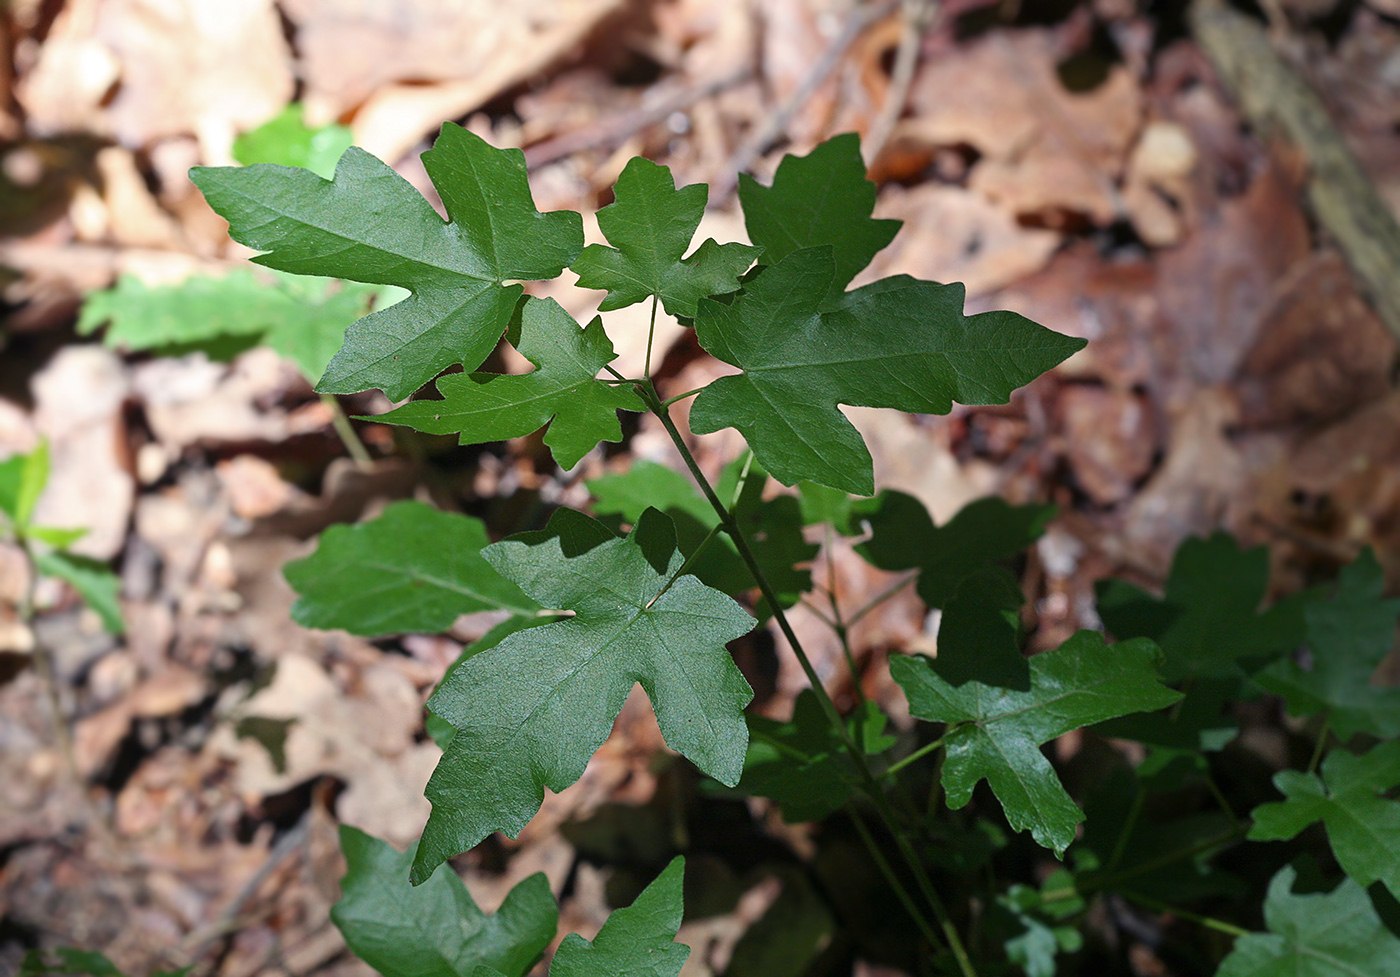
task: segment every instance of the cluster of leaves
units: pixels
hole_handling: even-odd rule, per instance
[[[376,419],[478,444],[548,429],[543,440],[563,469],[623,434],[618,411],[651,411],[670,434],[694,479],[644,461],[590,482],[596,517],[561,507],[542,527],[492,543],[482,522],[415,502],[396,503],[370,522],[327,530],[314,554],[287,567],[299,623],[371,636],[443,631],[460,613],[501,611],[503,622],[462,653],[428,703],[428,728],[444,754],[426,790],[433,811],[419,843],[404,854],[349,828],[341,835],[350,867],[335,918],[352,949],[385,974],[523,975],[554,936],[558,907],[539,876],[520,883],[495,916],[485,916],[442,862],[498,831],[516,835],[538,811],[544,793],[574,784],[637,683],[649,696],[666,742],[720,790],[772,799],[788,820],[849,819],[939,971],[1052,974],[1089,948],[1091,906],[1108,895],[1237,936],[1207,955],[1219,975],[1397,973],[1400,952],[1375,892],[1400,896],[1399,692],[1369,682],[1391,645],[1399,603],[1383,598],[1381,566],[1365,553],[1336,582],[1267,606],[1268,555],[1219,536],[1182,545],[1161,596],[1116,580],[1099,588],[1099,613],[1115,643],[1089,630],[1032,657],[1024,653],[1021,588],[1011,563],[1040,536],[1054,509],[983,499],[938,526],[916,498],[875,488],[870,453],[841,406],[947,413],[954,404],[995,404],[1084,345],[1007,311],[963,315],[964,289],[900,276],[848,287],[899,227],[878,218],[853,135],[783,161],[769,187],[745,178],[739,187],[750,244],[705,242],[687,256],[708,194],[644,159],[628,163],[598,221],[609,244],[584,247],[579,214],[536,210],[522,159],[448,123],[423,160],[447,217],[373,155],[347,148],[330,176],[277,165],[193,170],[192,178],[258,263],[283,275],[316,275],[407,291],[407,297],[351,324],[316,385],[326,395],[378,388],[401,405]],[[939,619],[937,657],[894,655],[889,669],[918,725],[901,736],[869,701],[843,716],[821,686],[784,614],[811,588],[814,526],[850,537],[873,567],[905,573]],[[704,477],[649,376],[620,377],[602,318],[580,326],[557,303],[526,296],[520,282],[557,277],[567,267],[605,295],[603,312],[646,301],[693,327],[700,346],[738,370],[698,391],[688,421],[696,434],[736,427],[751,449],[713,484]],[[569,936],[554,955],[551,974],[677,974],[682,863],[675,861],[591,942]],[[1243,818],[1213,775],[1239,734],[1234,702],[1269,692],[1296,715],[1315,717],[1313,761],[1274,778],[1282,800],[1253,797]],[[786,722],[744,714],[753,694],[726,646],[771,617],[815,680]],[[1067,771],[1043,747],[1071,732],[1105,747],[1100,769]],[[1249,902],[1263,912],[1261,933],[1185,908]],[[518,377],[479,370],[503,339],[535,366]],[[1216,856],[1247,843],[1266,877],[1225,869]],[[1147,760],[1131,767],[1108,738],[1138,741]],[[827,594],[841,639],[851,620]],[[915,813],[913,790],[930,791],[926,813]],[[798,974],[811,956],[784,963]],[[887,842],[864,826],[880,820]]]

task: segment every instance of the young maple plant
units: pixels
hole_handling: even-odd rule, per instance
[[[872,217],[876,197],[851,134],[781,163],[770,187],[743,177],[738,191],[751,244],[704,242],[687,255],[708,197],[705,186],[676,187],[668,169],[639,158],[627,164],[597,221],[609,244],[584,246],[580,214],[536,211],[520,151],[498,149],[450,122],[423,159],[448,219],[385,163],[352,147],[329,178],[278,165],[194,169],[191,177],[258,263],[280,272],[404,288],[409,295],[354,322],[315,388],[326,395],[375,389],[400,402],[435,382],[436,397],[408,401],[375,419],[477,444],[546,431],[543,441],[564,470],[623,434],[618,411],[650,412],[660,420],[694,479],[648,462],[590,482],[598,517],[561,507],[542,528],[492,543],[479,520],[402,501],[367,523],[328,529],[314,554],[286,567],[301,624],[371,636],[445,630],[459,614],[494,609],[510,616],[462,654],[428,702],[428,728],[444,754],[425,791],[433,809],[419,844],[405,854],[349,828],[341,832],[349,867],[336,917],[353,950],[386,974],[524,975],[553,936],[558,908],[541,877],[521,882],[494,917],[482,913],[442,862],[498,831],[516,836],[552,792],[578,781],[636,683],[648,694],[667,744],[720,786],[775,800],[788,820],[818,820],[843,809],[938,972],[1055,974],[1057,955],[1076,952],[1087,898],[1155,884],[1164,866],[1201,860],[1243,838],[1240,823],[1206,832],[1164,861],[1160,826],[1143,807],[1152,790],[1178,790],[1230,736],[1220,706],[1257,681],[1303,712],[1337,710],[1339,732],[1395,736],[1388,699],[1347,664],[1305,670],[1286,657],[1314,624],[1299,602],[1256,614],[1268,576],[1224,538],[1187,545],[1162,600],[1122,584],[1104,588],[1101,611],[1118,644],[1090,630],[1030,659],[1021,652],[1019,581],[1004,565],[1040,536],[1053,509],[984,499],[938,527],[915,498],[875,488],[871,455],[843,405],[944,414],[955,404],[996,404],[1085,345],[1006,310],[964,315],[964,287],[895,276],[850,288],[900,225]],[[887,734],[885,715],[870,701],[844,716],[825,690],[785,613],[812,585],[806,526],[860,538],[856,551],[878,568],[909,573],[926,605],[941,612],[938,657],[894,656],[890,672],[929,735],[921,745]],[[1349,851],[1351,803],[1399,806],[1378,796],[1400,780],[1396,758],[1379,748],[1361,758],[1344,751],[1278,785],[1288,796],[1257,819],[1250,838],[1289,838],[1321,818],[1355,890],[1296,897],[1285,867],[1267,894],[1270,935],[1248,935],[1219,972],[1247,975],[1318,952],[1346,961],[1351,948],[1294,932],[1304,899],[1319,913],[1354,913],[1363,886],[1379,879],[1400,890],[1400,849],[1385,868]],[[667,401],[651,381],[651,333],[641,377],[622,376],[602,318],[582,326],[554,301],[527,296],[520,282],[551,279],[570,267],[583,287],[604,290],[603,313],[646,301],[693,327],[700,346],[739,371]],[[679,858],[590,942],[570,936],[554,956],[551,974],[678,974],[688,951],[673,941],[682,916]],[[1087,726],[1147,744],[1160,761],[1143,774],[1128,766],[1090,825],[1040,747]],[[744,714],[753,694],[726,647],[764,620],[778,627],[811,681],[787,723]],[[1037,885],[986,886],[994,853],[1012,842],[1001,825],[1070,865]],[[670,415],[674,404],[693,395],[688,425],[698,435],[735,427],[750,449],[711,483]],[[1338,593],[1373,610],[1368,662],[1395,607],[1378,607],[1377,576],[1360,563]],[[478,372],[503,337],[535,366],[522,376]],[[831,596],[831,624],[844,644],[853,614]],[[916,815],[911,783],[944,801]],[[1389,934],[1368,916],[1359,923],[1375,950]],[[1310,606],[1325,645],[1329,600]],[[798,493],[764,493],[769,476]],[[998,805],[972,799],[984,780]]]

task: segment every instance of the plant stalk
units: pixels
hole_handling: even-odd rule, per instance
[[[320,394],[323,403],[330,409],[332,425],[348,454],[361,469],[370,468],[373,463],[372,458],[336,397],[331,394]]]
[[[716,495],[649,379],[636,387],[638,395],[664,426],[691,473],[714,510],[768,603],[774,618],[797,658],[822,709],[854,763],[865,792],[892,836],[934,915],[963,977],[977,977],[977,973],[947,909],[938,895],[922,862],[899,827],[897,818],[864,753],[852,738],[843,719],[792,628],[774,591],[760,568],[747,540],[730,511]]]

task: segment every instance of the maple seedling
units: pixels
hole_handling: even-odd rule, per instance
[[[1046,977],[1081,943],[1073,919],[1101,892],[1143,902],[1169,869],[1201,860],[1252,832],[1230,809],[1226,831],[1163,848],[1147,798],[1179,757],[1198,773],[1236,731],[1222,707],[1253,682],[1280,690],[1295,711],[1335,714],[1339,734],[1394,738],[1389,690],[1371,689],[1356,667],[1378,663],[1398,606],[1382,599],[1378,565],[1364,559],[1345,572],[1335,593],[1280,602],[1264,611],[1268,559],[1222,536],[1183,545],[1161,598],[1117,581],[1100,589],[1100,612],[1117,642],[1087,631],[1029,659],[1022,650],[1020,580],[1007,564],[1039,538],[1054,509],[984,499],[939,526],[913,496],[876,491],[872,454],[843,407],[947,414],[955,404],[998,404],[1085,345],[1007,310],[964,315],[964,287],[893,276],[850,288],[900,225],[873,216],[876,198],[852,134],[780,163],[770,186],[744,176],[738,185],[749,241],[692,245],[709,192],[644,159],[627,164],[598,220],[607,243],[584,247],[579,214],[536,210],[523,160],[448,122],[423,161],[447,218],[388,165],[349,148],[329,176],[277,165],[193,169],[192,178],[258,263],[275,270],[406,289],[408,297],[352,323],[316,386],[327,395],[378,388],[399,405],[374,419],[483,444],[540,431],[560,468],[573,469],[601,443],[622,440],[619,411],[651,412],[673,442],[691,478],[647,462],[589,481],[599,519],[561,507],[544,527],[491,543],[480,521],[402,502],[362,525],[328,529],[314,554],[287,567],[302,624],[369,635],[441,631],[462,613],[501,610],[506,620],[464,651],[428,702],[430,732],[445,752],[425,791],[433,807],[419,844],[404,854],[348,829],[342,839],[351,865],[336,920],[354,949],[385,972],[517,977],[532,965],[558,914],[550,894],[528,879],[489,917],[440,865],[495,831],[518,835],[551,792],[576,783],[636,684],[646,690],[666,742],[720,790],[772,798],[789,819],[820,818],[843,808],[939,972],[1008,971]],[[1333,751],[1320,768],[1279,778],[1286,800],[1257,808],[1251,838],[1288,839],[1319,819],[1349,880],[1329,896],[1295,896],[1285,868],[1264,901],[1269,935],[1189,914],[1241,939],[1219,973],[1243,977],[1307,959],[1340,962],[1298,973],[1386,972],[1342,965],[1379,959],[1395,939],[1358,907],[1359,884],[1395,884],[1400,844],[1390,792],[1400,780],[1392,743],[1359,755]],[[813,613],[830,625],[861,689],[849,635],[852,623],[908,583],[940,615],[937,658],[893,654],[890,669],[927,741],[889,735],[887,716],[862,696],[843,714],[786,613],[813,588],[808,527],[821,523],[877,568],[906,574],[871,604],[852,611],[831,587]],[[554,956],[551,975],[679,973],[682,863],[673,860],[631,906],[615,912],[592,943],[570,935]],[[1086,818],[1041,747],[1084,726],[1147,743],[1153,773],[1124,772],[1139,799],[1119,817]],[[775,625],[810,682],[787,722],[744,714],[753,693],[725,646],[756,627],[756,616]],[[554,278],[567,268],[602,295],[601,313],[650,301],[651,322],[642,377],[618,375],[605,314],[582,326],[554,301],[525,296],[521,282]],[[692,326],[700,346],[738,371],[666,400],[650,374],[658,309]],[[992,855],[1021,833],[1065,863],[1040,889],[1016,882],[988,900],[977,894],[994,875]],[[693,395],[688,424],[694,435],[736,428],[750,449],[712,483],[672,414],[677,401]],[[534,366],[521,376],[479,370],[503,340]],[[907,777],[921,769],[933,794],[925,817],[911,813]],[[1310,669],[1286,656],[1303,641],[1330,657]],[[1340,941],[1306,912],[1355,928],[1356,940]],[[1387,826],[1369,841],[1351,828],[1361,815]],[[453,914],[463,926],[423,929],[415,920]],[[966,892],[934,883],[934,868],[966,882]],[[769,476],[798,494],[771,492]]]

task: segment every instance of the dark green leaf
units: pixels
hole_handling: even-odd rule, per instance
[[[584,330],[552,299],[526,298],[517,348],[538,368],[526,375],[453,374],[436,381],[442,400],[417,400],[372,419],[384,422],[402,424],[431,434],[460,434],[461,444],[483,443],[527,435],[547,424],[551,425],[544,439],[561,468],[570,469],[601,441],[619,442],[623,436],[617,410],[642,411],[644,406],[629,385],[612,385],[595,379],[600,369],[615,358],[613,347],[597,317]]]
[[[1352,880],[1345,880],[1331,893],[1296,895],[1291,891],[1297,874],[1293,867],[1285,867],[1273,877],[1263,909],[1269,933],[1251,933],[1238,939],[1232,951],[1216,972],[1216,977],[1400,977],[1400,942],[1381,922],[1364,890]]]
[[[112,634],[123,634],[124,625],[119,597],[120,580],[106,564],[87,557],[60,551],[34,553],[34,563],[40,573],[61,579],[68,583],[99,616],[105,630]]]
[[[478,907],[460,878],[448,867],[440,867],[424,884],[414,887],[407,881],[417,845],[402,854],[386,843],[345,824],[340,829],[341,844],[348,866],[341,883],[342,897],[331,909],[331,918],[354,953],[386,977],[456,977],[486,965],[508,977],[522,977],[556,934],[558,909],[544,873],[536,873],[514,886],[495,915],[487,915]]]
[[[782,884],[780,892],[761,917],[746,929],[733,949],[724,977],[804,977],[812,972],[812,964],[833,939],[838,923],[825,896],[813,883],[808,873],[801,867],[789,865],[780,868],[777,874]]]
[[[1012,391],[1062,361],[1085,342],[1052,332],[1012,312],[997,311],[964,317],[962,285],[938,285],[900,276],[848,293],[838,305],[823,308],[820,297],[830,287],[834,270],[830,247],[797,250],[753,280],[729,305],[702,299],[695,322],[698,340],[708,351],[745,372],[712,381],[693,404],[689,422],[696,433],[710,433],[730,426],[741,430],[760,463],[785,485],[806,479],[864,496],[873,493],[872,461],[863,440],[837,405],[880,407],[922,413],[947,413],[955,400],[965,404],[1006,403]]]
[[[1395,896],[1400,897],[1400,803],[1382,796],[1400,783],[1400,740],[1392,740],[1375,747],[1362,757],[1336,749],[1323,762],[1321,779],[1315,774],[1285,769],[1274,777],[1275,785],[1287,800],[1258,806],[1253,813],[1254,823],[1248,836],[1252,840],[1288,840],[1319,819],[1323,822],[1337,862],[1350,877],[1363,887],[1382,880]]]
[[[572,265],[582,287],[609,290],[599,310],[606,312],[633,304],[655,295],[670,315],[694,317],[699,298],[733,292],[740,287],[739,278],[761,249],[737,243],[719,244],[707,239],[691,257],[682,259],[701,220],[709,190],[703,183],[676,189],[669,169],[637,156],[628,163],[615,183],[615,202],[597,212],[600,229],[613,247],[589,245]]]
[[[60,948],[51,952],[58,958],[56,963],[47,959],[48,955],[37,950],[28,952],[21,964],[19,977],[50,974],[86,975],[90,977],[125,977],[125,973],[118,968],[104,955],[98,952],[69,948]]]
[[[454,672],[469,659],[496,646],[506,637],[519,631],[551,623],[557,618],[545,616],[527,616],[515,615],[499,623],[480,638],[463,649],[434,690],[441,687]],[[455,732],[451,724],[429,709],[425,722],[425,730],[439,748],[445,750]]]
[[[470,517],[444,512],[422,503],[405,501],[389,505],[378,518],[355,526],[335,525],[323,533],[312,556],[286,564],[283,575],[299,595],[291,616],[305,627],[327,629],[338,628],[366,636],[406,633],[434,633],[446,630],[459,615],[478,611],[503,609],[530,615],[539,607],[496,571],[479,553],[489,542],[483,523]]]
[[[353,144],[353,134],[349,127],[333,123],[314,129],[304,124],[301,104],[293,103],[266,123],[237,137],[233,145],[233,157],[241,165],[270,164],[305,168],[326,179],[332,178],[337,160]]]
[[[876,253],[890,243],[902,224],[897,220],[871,219],[876,200],[876,186],[867,180],[857,135],[850,132],[826,141],[805,157],[785,156],[779,165],[771,187],[762,186],[747,175],[741,175],[738,190],[750,239],[763,250],[761,264],[773,266],[797,250],[831,245],[834,263],[832,275],[814,298],[824,303],[838,298],[858,272],[865,268]]]
[[[1326,712],[1331,729],[1345,742],[1361,731],[1382,738],[1400,736],[1400,689],[1373,686],[1369,680],[1394,646],[1396,621],[1400,611],[1400,600],[1383,598],[1384,574],[1372,551],[1368,547],[1355,562],[1341,569],[1333,599],[1308,603],[1304,609],[1311,668],[1306,669],[1290,658],[1281,659],[1253,677],[1266,690],[1284,696],[1294,716]]]
[[[1013,506],[998,497],[982,498],[966,505],[941,527],[936,526],[920,500],[901,492],[887,490],[872,499],[852,502],[849,519],[853,524],[869,523],[871,537],[856,548],[874,566],[891,571],[919,569],[918,594],[930,607],[944,608],[956,597],[962,584],[975,579],[985,584],[978,589],[985,597],[987,581],[996,580],[1005,599],[998,602],[1005,610],[1018,610],[1023,602],[1018,581],[999,564],[1021,553],[1038,539],[1057,510],[1052,504]]]
[[[684,870],[684,857],[676,857],[630,906],[614,911],[591,942],[576,933],[569,934],[561,943],[549,970],[550,977],[677,977],[690,952],[690,947],[674,942],[683,916],[682,886]],[[480,966],[471,977],[510,977]]]
[[[1221,714],[1223,703],[1239,698],[1242,678],[1251,661],[1276,656],[1301,644],[1304,633],[1301,600],[1283,600],[1263,612],[1259,611],[1268,589],[1268,554],[1264,546],[1242,551],[1230,536],[1219,532],[1207,539],[1187,539],[1177,550],[1161,599],[1122,581],[1105,582],[1098,587],[1098,611],[1109,631],[1119,638],[1146,637],[1158,642],[1166,657],[1162,675],[1167,682],[1188,682],[1186,701],[1169,716],[1135,717],[1098,727],[1100,734],[1183,749],[1219,749],[1234,737],[1235,722]]]
[[[342,394],[379,386],[391,400],[401,400],[451,364],[475,370],[498,344],[522,290],[503,281],[554,278],[582,248],[581,218],[573,212],[538,213],[530,196],[522,152],[496,149],[459,126],[445,122],[435,146],[422,159],[450,218],[446,223],[410,184],[382,162],[353,146],[341,158],[331,182],[308,171],[265,165],[236,168],[195,168],[190,175],[215,210],[230,222],[230,234],[239,242],[266,252],[256,262],[291,273],[329,276],[409,288],[411,297],[354,323],[317,389]]]
[[[658,508],[671,517],[676,526],[679,550],[690,558],[709,536],[704,549],[692,562],[688,570],[709,587],[734,595],[757,586],[727,534],[712,533],[719,521],[714,509],[687,477],[664,466],[639,459],[626,473],[602,476],[586,483],[597,500],[595,508],[600,514],[617,515],[633,525],[648,506]],[[814,558],[819,548],[803,539],[801,514],[796,500],[789,496],[763,499],[767,475],[758,465],[751,465],[738,498],[733,500],[745,465],[742,458],[725,467],[715,489],[725,503],[735,500],[730,510],[749,541],[755,558],[783,607],[792,606],[811,586],[810,570],[804,566]],[[755,610],[761,620],[769,617],[766,601],[760,600]]]
[[[649,509],[627,539],[612,538],[569,556],[561,536],[538,541],[506,540],[484,549],[483,557],[543,605],[576,612],[573,617],[508,636],[496,648],[467,660],[432,698],[428,707],[458,729],[425,792],[434,805],[415,866],[415,879],[422,879],[443,859],[473,846],[493,830],[515,835],[539,808],[545,787],[557,791],[577,781],[590,757],[606,738],[627,694],[639,681],[652,701],[665,741],[715,779],[732,786],[739,779],[748,738],[742,710],[753,694],[723,645],[751,630],[754,622],[736,603],[690,576],[674,576],[682,565],[670,519]],[[595,523],[599,536],[611,535]]]
[[[742,777],[736,789],[742,793],[770,798],[779,804],[785,821],[792,823],[820,820],[844,806],[853,793],[856,776],[847,752],[810,688],[798,694],[791,720],[778,721],[758,716],[749,716],[750,741]],[[884,734],[886,719],[875,704],[867,702],[848,720],[849,731],[872,755],[888,748],[894,742]]]
[[[1081,631],[1059,648],[1029,659],[1031,688],[1023,692],[969,682],[956,688],[939,676],[925,657],[897,657],[891,660],[891,674],[908,696],[913,714],[922,719],[947,723],[943,784],[952,810],[966,805],[977,782],[986,777],[1015,830],[1029,829],[1037,842],[1061,854],[1074,838],[1076,826],[1083,818],[1038,746],[1084,725],[1127,713],[1161,708],[1178,700],[1181,695],[1159,684],[1156,671],[1162,655],[1150,641],[1138,640],[1107,646],[1097,632]]]

